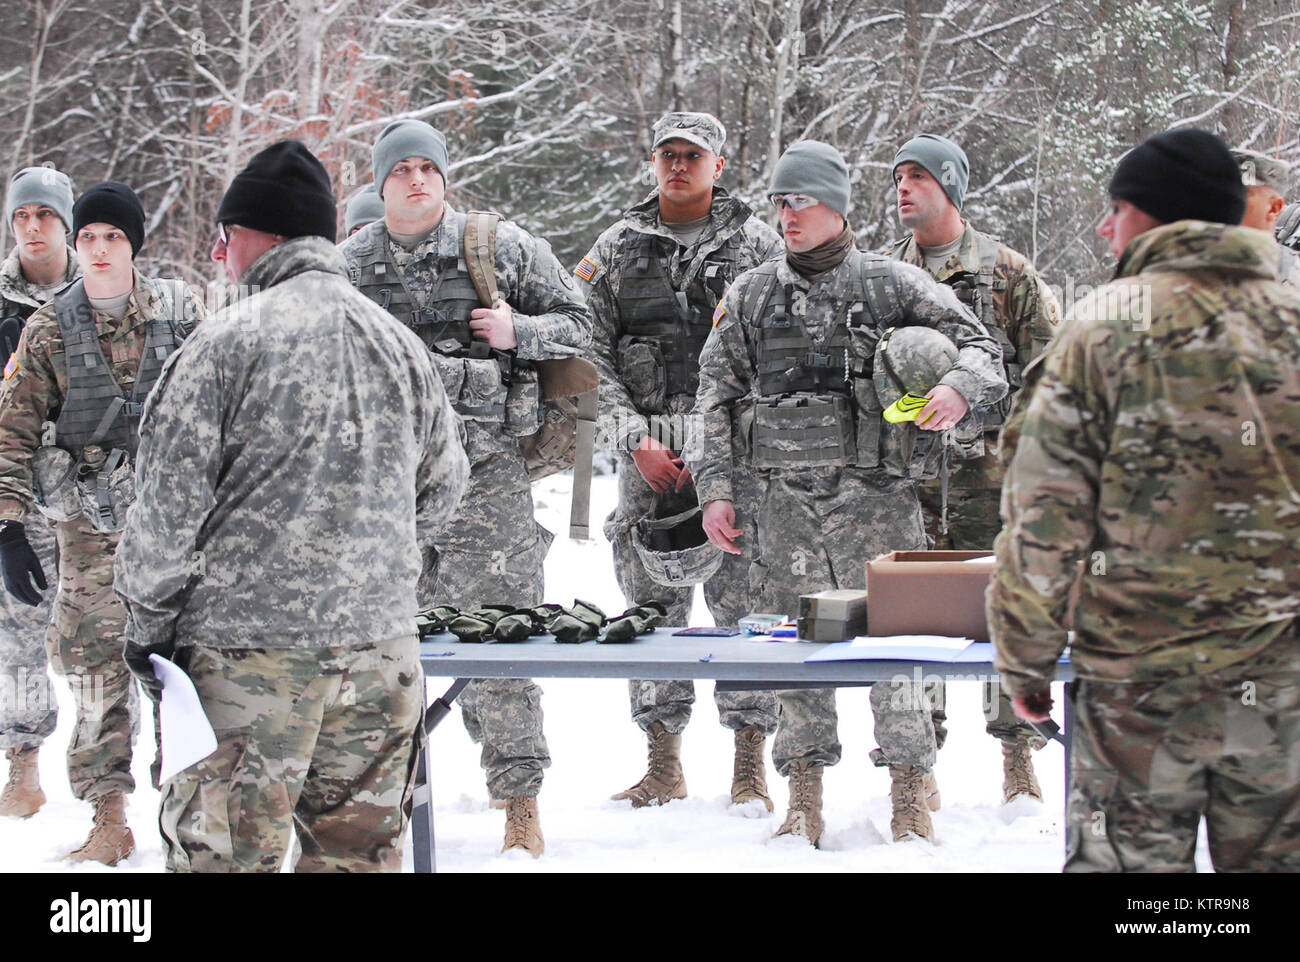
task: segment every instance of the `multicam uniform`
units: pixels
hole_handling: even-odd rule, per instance
[[[698,384],[698,355],[709,333],[711,316],[727,287],[740,274],[782,251],[780,237],[743,203],[715,187],[707,224],[692,244],[684,247],[660,219],[657,191],[625,213],[625,217],[603,232],[576,270],[595,320],[591,357],[600,372],[600,428],[606,443],[619,453],[619,504],[606,521],[605,532],[613,547],[616,576],[629,606],[655,599],[667,604],[667,625],[687,625],[694,586],[670,587],[651,580],[633,547],[629,529],[652,512],[667,518],[696,505],[694,489],[656,495],[640,474],[630,453],[647,433],[679,454],[684,448]],[[762,493],[758,477],[741,466],[732,474],[739,515],[747,525],[740,556],[727,555],[720,570],[704,584],[705,599],[717,625],[734,625],[751,610],[747,572],[756,552],[756,510]],[[668,732],[681,733],[689,720],[695,696],[692,681],[629,681],[632,716],[643,731],[659,720]],[[776,729],[776,701],[770,692],[714,692],[721,723],[734,732],[753,724],[768,736]]]
[[[995,403],[1006,391],[997,343],[947,289],[919,270],[854,250],[836,267],[808,279],[795,272],[783,257],[745,273],[726,293],[701,356],[697,410],[700,432],[697,449],[688,454],[701,502],[733,499],[732,421],[737,406],[752,401],[753,436],[746,457],[770,482],[759,512],[760,560],[751,564],[751,587],[764,610],[794,614],[801,595],[829,588],[864,588],[866,561],[886,551],[924,548],[925,538],[915,481],[936,471],[941,436],[884,421],[871,377],[871,361],[880,334],[890,326],[917,324],[936,328],[960,348],[957,363],[940,382],[955,389],[973,407]],[[795,762],[833,766],[840,758],[833,688],[778,692],[782,711],[772,756],[784,776]],[[876,765],[912,766],[927,772],[935,760],[931,715],[910,683],[872,686],[871,701],[880,748],[871,753]]]
[[[942,481],[923,481],[918,490],[929,538],[937,550],[990,550],[1001,526],[999,504],[1004,472],[997,456],[998,431],[1021,386],[1023,369],[1047,347],[1060,320],[1057,299],[1024,255],[967,225],[956,252],[931,276],[949,287],[999,341],[1010,391],[997,406],[979,412],[954,433],[949,462],[946,533],[941,530],[943,507]],[[985,683],[984,702],[989,710],[996,704],[997,713],[986,720],[986,732],[1003,741],[1025,740],[1037,749],[1045,744],[1029,725],[1015,716],[1009,698],[995,683]],[[927,270],[924,253],[911,236],[894,245],[889,256]],[[933,715],[937,746],[941,749],[946,739],[945,685],[940,680],[932,691],[936,706]]]
[[[0,592],[0,673],[4,678],[0,692],[0,749],[38,747],[54,730],[57,720],[56,699],[46,671],[45,634],[50,620],[53,592],[46,594],[40,605],[33,607],[19,602],[7,592]],[[0,265],[0,320],[15,318],[21,324],[53,296],[49,289],[31,285],[23,275],[16,248]],[[48,579],[57,579],[54,528],[39,516],[30,516],[25,526],[25,533]],[[62,283],[69,283],[80,276],[80,266],[73,251],[68,248],[68,267]]]
[[[343,259],[324,237],[301,237],[271,247],[243,274],[241,284],[260,291],[207,321],[164,372],[141,426],[141,489],[117,554],[118,588],[129,610],[131,647],[170,655],[189,672],[219,739],[217,752],[166,782],[160,820],[172,871],[277,871],[297,823],[301,871],[398,870],[414,779],[414,753],[425,703],[414,622],[420,561],[416,531],[426,532],[454,511],[468,473],[456,420],[421,343],[350,288]]]
[[[165,357],[176,348],[204,311],[192,291],[177,282],[153,282],[137,273],[124,318],[120,322],[106,313],[69,310],[64,321],[80,313],[84,332],[73,349],[67,346],[54,301],[44,306],[28,320],[0,393],[0,520],[27,521],[33,505],[31,461],[38,447],[51,435],[59,446],[93,461],[92,447],[134,450],[140,403],[161,369]],[[90,799],[135,788],[129,765],[138,723],[138,699],[133,681],[120,654],[125,615],[113,592],[113,556],[120,534],[97,532],[85,517],[56,524],[59,587],[45,641],[51,665],[72,687],[78,720],[68,751],[69,778],[75,798]],[[98,442],[91,445],[115,396],[127,399]],[[70,384],[68,356],[74,353],[73,378]],[[68,298],[81,287],[78,283],[60,295]],[[51,433],[45,423],[56,422]]]
[[[1072,307],[1024,408],[1007,426],[1020,434],[1003,498],[1006,519],[987,605],[997,667],[1013,697],[1045,691],[1067,638],[1064,622],[1074,587],[1072,661],[1078,678],[1066,870],[1192,870],[1197,825],[1204,814],[1215,868],[1248,871],[1300,870],[1300,784],[1295,773],[1300,744],[1300,571],[1295,562],[1300,555],[1300,299],[1276,283],[1276,246],[1260,230],[1181,220],[1143,233],[1129,243],[1112,281]]]
[[[424,546],[426,557],[418,596],[422,606],[438,603],[469,610],[490,603],[529,607],[543,602],[543,564],[552,536],[535,521],[529,479],[518,438],[535,432],[540,422],[536,370],[525,362],[581,355],[591,340],[591,317],[573,280],[556,260],[548,245],[507,220],[499,222],[494,243],[497,284],[512,310],[518,347],[508,353],[489,351],[486,344],[469,337],[470,313],[481,305],[463,257],[464,217],[449,206],[433,234],[409,252],[390,238],[384,221],[373,222],[339,245],[354,285],[413,329],[430,350],[449,397],[465,424],[472,475],[457,512]],[[486,679],[473,682],[460,697],[463,720],[473,740],[482,743],[482,762],[492,799],[537,795],[550,759],[542,728],[541,689],[529,679]]]

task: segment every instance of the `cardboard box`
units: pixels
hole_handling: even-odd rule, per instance
[[[990,551],[895,551],[868,562],[866,574],[869,618],[868,635],[887,636],[907,634],[929,634],[969,638],[982,642],[990,641],[985,611],[985,592],[994,568]],[[969,562],[965,559],[987,557],[987,561]]]

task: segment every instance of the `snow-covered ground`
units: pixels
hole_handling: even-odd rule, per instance
[[[542,679],[547,735],[553,761],[538,801],[547,852],[539,861],[521,853],[501,854],[504,812],[489,809],[477,753],[454,710],[434,732],[431,742],[439,773],[434,788],[438,870],[456,872],[725,872],[778,871],[899,872],[1059,872],[1063,854],[1063,752],[1055,742],[1034,756],[1045,804],[1000,805],[1001,757],[998,743],[984,733],[979,684],[967,682],[948,685],[949,738],[936,766],[944,807],[934,815],[937,844],[890,842],[887,772],[871,766],[866,755],[874,745],[866,689],[842,689],[837,700],[843,761],[825,774],[825,834],[819,851],[798,840],[769,838],[783,817],[788,792],[767,761],[775,814],[733,811],[729,803],[733,737],[719,725],[709,683],[698,683],[695,715],[683,738],[684,766],[690,797],[663,807],[633,810],[607,797],[637,781],[645,769],[645,738],[629,718],[627,685],[620,681]],[[0,819],[0,871],[161,872],[164,852],[155,826],[159,796],[147,782],[153,739],[148,719],[137,745],[134,772],[139,787],[129,801],[128,816],[137,840],[137,853],[116,869],[63,862],[61,857],[85,839],[92,807],[71,797],[63,764],[73,717],[70,692],[59,682],[59,726],[41,753],[41,781],[50,801],[30,820]],[[593,541],[584,544],[566,539],[569,479],[564,475],[535,485],[539,520],[558,535],[547,562],[547,600],[568,604],[577,595],[614,615],[624,608],[599,525],[617,498],[612,476],[593,479]],[[712,623],[698,593],[692,623]],[[444,691],[451,679],[429,678],[430,695]],[[1209,867],[1202,842],[1197,864]],[[405,869],[411,869],[409,832]]]

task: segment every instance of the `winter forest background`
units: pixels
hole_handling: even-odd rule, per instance
[[[1300,162],[1300,0],[805,0],[284,0],[18,0],[7,6],[0,64],[0,175],[48,161],[71,174],[78,189],[107,178],[135,186],[149,213],[145,271],[203,282],[216,276],[208,259],[215,205],[230,178],[256,150],[279,137],[299,137],[325,161],[342,203],[371,178],[370,147],[379,130],[394,117],[421,117],[447,133],[452,161],[450,200],[459,208],[492,207],[550,241],[564,264],[573,265],[604,227],[648,189],[649,126],[666,109],[711,110],[729,129],[723,185],[757,203],[781,149],[800,137],[830,141],[847,157],[854,183],[852,221],[863,247],[879,247],[899,234],[891,190],[891,161],[898,144],[918,132],[940,132],[964,145],[973,167],[966,211],[971,221],[1029,255],[1054,286],[1097,282],[1109,272],[1103,245],[1091,230],[1103,211],[1105,185],[1118,155],[1144,137],[1175,124],[1215,130],[1231,143]]]

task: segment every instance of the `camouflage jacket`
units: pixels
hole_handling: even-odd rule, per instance
[[[548,243],[510,221],[502,219],[497,228],[495,243],[496,279],[502,295],[512,310],[517,345],[514,356],[525,361],[584,355],[591,341],[592,322],[590,313],[571,275],[558,263]],[[437,288],[439,262],[463,257],[463,241],[453,209],[447,204],[443,218],[431,237],[409,252],[390,239],[383,219],[366,226],[339,245],[354,285],[359,279],[358,257],[375,249],[374,245],[387,244],[410,295],[423,307],[433,307],[432,294]],[[489,454],[518,449],[519,438],[506,432],[500,423],[466,421],[470,457],[476,462]],[[437,356],[434,363],[446,380],[445,364],[449,359]]]
[[[165,649],[171,644],[242,648],[347,646],[413,634],[420,555],[416,541],[446,519],[457,506],[469,474],[458,423],[420,339],[349,286],[342,258],[328,241],[304,236],[272,247],[245,272],[240,284],[260,291],[207,319],[168,361],[143,413],[136,478],[137,495],[116,555],[115,586],[129,614],[128,636],[139,646]]]
[[[31,458],[41,443],[44,422],[57,420],[68,385],[63,342],[52,301],[29,317],[0,389],[0,520],[23,520],[32,508]],[[164,302],[145,277],[135,271],[135,288],[121,322],[102,312],[94,311],[101,351],[120,387],[127,392],[134,385],[146,339],[148,320],[165,314]],[[193,290],[189,288],[185,313],[186,329],[205,316],[203,305]]]
[[[1060,319],[1060,309],[1057,298],[1027,258],[996,239],[967,225],[958,250],[933,277],[945,285],[960,274],[979,274],[986,250],[995,249],[991,296],[991,309],[981,320],[996,326],[1000,331],[1005,365],[1013,366],[1014,374],[1011,385],[1012,402],[1022,382],[1024,369],[1043,352],[1054,334]],[[1001,488],[1002,474],[995,448],[996,437],[990,436],[984,454],[965,461],[953,460],[950,465],[950,485],[955,488]],[[890,256],[926,270],[924,254],[911,235],[891,247]]]
[[[986,604],[998,670],[1014,696],[1044,690],[1067,639],[1064,621],[1071,587],[1079,580],[1072,659],[1079,676],[1101,680],[1142,682],[1213,671],[1251,656],[1279,637],[1300,608],[1300,299],[1277,283],[1276,249],[1270,237],[1252,229],[1182,220],[1141,234],[1128,245],[1112,281],[1072,307],[1027,399],[1003,494],[1003,531],[996,543],[997,566]]]
[[[660,222],[657,190],[626,212],[623,218],[604,231],[575,271],[595,320],[590,357],[600,373],[600,430],[605,446],[630,451],[649,430],[646,413],[633,401],[619,366],[618,347],[626,329],[618,307],[624,274],[630,266],[629,244],[639,234],[667,238],[673,251],[667,264],[672,289],[683,292],[699,281],[706,259],[735,236],[740,241],[723,286],[730,285],[738,275],[784,251],[779,235],[741,201],[715,187],[709,223],[691,248],[682,251],[671,231]],[[694,402],[694,395],[667,399],[665,411],[689,411]],[[709,304],[710,314],[717,304]]]
[[[1300,253],[1279,245],[1280,249],[1279,271],[1281,283],[1295,290],[1300,290]]]
[[[46,303],[33,292],[32,287],[23,275],[16,246],[0,265],[0,318],[7,317],[19,307],[36,309]],[[68,248],[68,267],[63,279],[66,284],[80,277],[80,265],[73,250]]]
[[[757,330],[763,318],[745,316],[743,306],[748,286],[758,276],[752,270],[741,276],[728,290],[715,315],[714,327],[701,354],[701,378],[694,416],[700,438],[688,456],[701,505],[713,500],[732,500],[732,457],[731,428],[734,406],[757,397]],[[906,264],[889,262],[901,296],[904,324],[934,327],[954,342],[960,351],[956,364],[939,382],[956,390],[972,407],[995,403],[1007,392],[997,342],[957,299],[950,288],[936,284],[925,272]],[[784,256],[776,262],[777,284],[790,285],[796,297],[802,294],[805,300],[803,324],[814,340],[826,336],[834,323],[847,315],[852,305],[836,292],[856,286],[861,252],[854,251],[836,267],[809,281],[791,268]],[[852,349],[869,371],[878,331],[873,330],[852,336]]]

